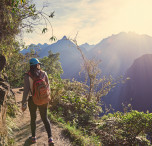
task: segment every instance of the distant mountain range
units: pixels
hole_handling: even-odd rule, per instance
[[[135,59],[143,55],[143,54],[147,54],[152,53],[152,37],[145,35],[139,35],[135,33],[129,33],[121,32],[121,33],[114,35],[102,40],[102,41],[95,45],[90,45],[86,43],[80,46],[87,57],[91,58],[95,57],[97,59],[101,59],[102,61],[100,68],[102,69],[102,73],[105,75],[111,75],[114,77],[116,77],[120,75],[124,75],[125,71],[130,67]],[[37,54],[41,57],[48,56],[48,51],[50,50],[54,53],[60,52],[60,60],[64,71],[66,71],[71,68],[72,64],[76,64],[75,68],[72,68],[72,69],[74,73],[79,72],[80,68],[81,67],[77,67],[82,63],[81,57],[79,52],[76,48],[75,44],[69,40],[68,40],[66,36],[63,37],[63,38],[55,43],[50,45],[46,44],[40,45],[42,44],[38,44],[37,47],[33,47],[37,45],[32,45],[27,49],[21,50],[23,51],[20,52],[24,54],[31,51],[29,50],[35,48],[37,48],[35,50],[40,53]],[[69,78],[69,74],[68,72],[64,72],[63,77],[65,78]],[[70,78],[75,76],[71,73]],[[72,63],[69,63],[69,59],[70,61]]]
[[[60,53],[60,59],[61,65],[63,69],[64,73],[63,72],[62,78],[67,78],[72,79],[74,77],[79,77],[78,72],[80,71],[81,67],[82,60],[80,52],[77,50],[76,46],[72,41],[68,40],[66,36],[65,36],[60,40],[59,40],[55,43],[50,45],[46,44],[42,45],[41,44],[35,45],[32,44],[28,49],[25,49],[20,52],[24,54],[26,53],[31,51],[30,50],[34,48],[33,46],[38,46],[34,50],[38,52],[39,57],[42,58],[46,56],[48,56],[48,52],[51,50],[54,53]],[[82,45],[82,50],[86,55],[86,50]]]
[[[126,73],[128,70],[133,64],[136,59],[144,55],[145,54],[152,54],[152,37],[151,37],[147,35],[140,35],[135,33],[129,32],[130,33],[121,32],[121,33],[114,35],[111,36],[102,40],[102,41],[95,45],[90,45],[87,43],[80,45],[81,48],[86,57],[99,59],[102,61],[100,67],[102,71],[102,75],[107,75],[105,76],[111,75],[115,78],[116,78],[122,75],[126,75]],[[80,81],[81,79],[79,76],[79,72],[81,68],[81,64],[83,63],[82,58],[80,53],[77,49],[74,43],[69,40],[68,40],[66,36],[63,37],[63,38],[55,43],[50,45],[46,44],[41,45],[41,44],[36,45],[39,47],[31,47],[35,45],[31,45],[28,49],[25,49],[20,52],[24,54],[30,51],[30,49],[34,48],[38,53],[38,54],[41,58],[45,56],[48,56],[48,51],[50,50],[54,53],[60,52],[60,60],[64,73],[61,78],[67,78],[71,79],[74,78]],[[117,87],[117,88],[113,89],[105,98],[105,102],[108,104],[111,103],[113,104],[115,108],[117,108],[120,100],[121,99],[119,95],[120,95],[121,89]]]

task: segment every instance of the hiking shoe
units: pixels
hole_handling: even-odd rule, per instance
[[[36,137],[31,137],[33,136],[29,137],[30,142],[32,143],[36,143]]]
[[[50,139],[48,140],[49,146],[54,146],[54,143],[52,138],[48,138]]]

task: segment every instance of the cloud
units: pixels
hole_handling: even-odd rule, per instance
[[[46,12],[55,11],[55,16],[51,22],[53,26],[54,35],[56,35],[58,39],[62,38],[65,34],[66,35],[74,38],[78,31],[79,32],[78,37],[79,44],[83,43],[88,42],[96,44],[104,38],[115,33],[118,33],[122,31],[134,31],[138,33],[143,33],[152,34],[151,28],[152,24],[152,16],[151,18],[152,8],[151,10],[152,0],[129,0],[125,1],[119,0],[76,0],[78,1],[70,0],[52,0],[47,2],[49,3],[49,7],[46,10]],[[45,37],[35,35],[33,39],[35,42],[34,38],[41,43],[47,41],[47,37],[52,33],[47,33],[49,34],[45,34]],[[34,1],[39,9],[44,1],[38,1],[34,0]],[[41,39],[37,38],[40,37]]]

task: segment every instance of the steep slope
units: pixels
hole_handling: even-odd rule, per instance
[[[124,103],[128,104],[130,102],[134,110],[135,109],[141,111],[145,111],[150,110],[148,111],[152,112],[152,54],[146,54],[135,60],[133,64],[128,70],[125,76],[130,78],[121,88],[121,90],[119,98],[119,104],[123,102]]]

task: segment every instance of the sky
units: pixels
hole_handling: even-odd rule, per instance
[[[56,36],[57,40],[60,40],[63,36],[67,36],[69,38],[74,39],[77,35],[77,41],[79,45],[86,43],[90,44],[90,45],[99,43],[103,39],[115,34],[122,32],[134,32],[140,34],[146,34],[152,36],[152,0],[32,0],[36,4],[36,8],[39,10],[44,6],[42,5],[48,6],[43,10],[49,14],[55,10],[55,15],[53,19],[50,19],[53,30],[53,35]],[[36,44],[40,43],[42,44],[46,43],[51,44],[52,42],[48,40],[52,34],[51,28],[48,24],[48,32],[43,35],[39,29],[32,33],[33,34],[28,34],[24,33],[22,37],[24,42],[25,40],[26,45],[32,44]]]

